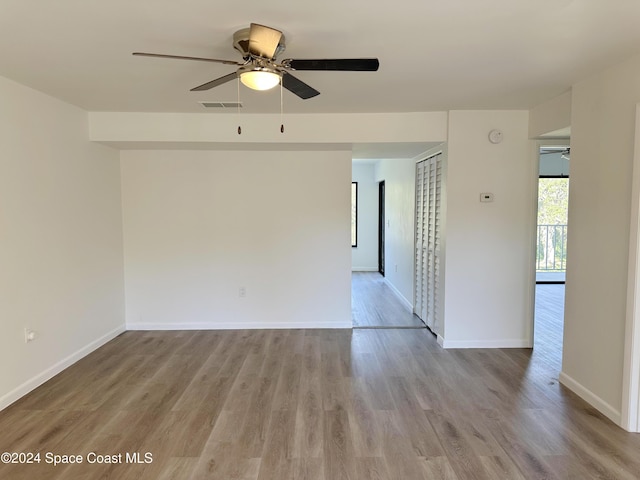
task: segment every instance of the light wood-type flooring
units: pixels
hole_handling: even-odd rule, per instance
[[[352,321],[355,328],[425,328],[424,324],[385,282],[384,278],[379,272],[352,272]]]
[[[427,329],[366,329],[362,330],[284,330],[153,332],[126,332],[0,413],[0,452],[50,452],[58,454],[101,454],[152,453],[152,463],[142,464],[18,465],[0,465],[0,479],[126,479],[351,480],[514,479],[604,479],[629,480],[640,478],[640,436],[623,431],[557,383],[558,367],[542,349],[442,350]]]
[[[537,284],[535,291],[534,356],[558,371],[561,371],[562,352],[565,284]]]

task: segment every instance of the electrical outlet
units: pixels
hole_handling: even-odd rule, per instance
[[[26,328],[24,330],[24,335],[25,343],[29,343],[35,340],[36,338],[36,332],[30,329]]]
[[[241,298],[245,298],[247,293],[246,291],[246,287],[241,286],[240,288],[239,286],[239,297]]]

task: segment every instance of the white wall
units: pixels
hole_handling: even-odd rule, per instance
[[[535,184],[537,176],[535,150],[528,139],[528,111],[451,111],[449,117],[447,196],[446,259],[444,347],[531,347],[531,325],[533,310],[533,240],[535,236]],[[496,128],[503,130],[504,140],[499,144],[491,144],[487,133]],[[482,192],[494,193],[493,203],[480,203],[479,199]]]
[[[0,77],[0,219],[0,361],[2,368],[0,379],[0,409],[9,404],[124,329],[123,266],[118,151],[88,142],[87,112]],[[24,327],[37,331],[37,339],[27,345],[24,340]]]
[[[618,423],[622,400],[622,380],[626,313],[631,201],[631,181],[633,174],[633,161],[635,113],[636,104],[640,99],[640,56],[636,56],[574,85],[572,93],[571,183],[569,205],[568,267],[567,272],[562,381]]]
[[[414,271],[415,193],[415,159],[385,159],[379,161],[376,167],[376,182],[385,181],[385,216],[387,224],[385,230],[385,277],[388,282],[404,300],[408,306],[413,306]]]
[[[628,274],[627,297],[627,316],[625,328],[625,342],[621,418],[620,425],[627,430],[633,432],[640,432],[640,347],[640,295],[640,102],[636,106],[635,139],[631,204]]]
[[[378,183],[375,179],[375,163],[360,163],[354,162],[352,168],[352,181],[358,182],[358,204],[357,247],[352,248],[352,271],[378,271]]]
[[[288,114],[284,116],[285,132],[280,132],[281,117],[275,114],[244,114],[240,115],[216,114],[106,112],[89,112],[91,140],[113,144],[127,148],[175,148],[185,144],[198,148],[216,143],[231,151],[240,144],[242,150],[257,150],[262,151],[274,148],[282,150],[289,146],[326,145],[332,144],[349,150],[352,143],[385,143],[440,142],[446,140],[447,130],[447,112],[366,113],[354,114]],[[242,135],[237,134],[238,124],[242,125]]]
[[[291,152],[123,151],[121,155],[124,230],[127,327],[136,329],[351,327],[350,295],[350,208],[351,152]],[[239,287],[246,287],[246,298],[239,298]]]
[[[552,132],[564,129],[571,126],[571,91],[568,91],[533,108],[529,112],[529,138],[536,138]]]

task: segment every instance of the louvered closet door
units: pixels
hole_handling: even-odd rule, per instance
[[[423,197],[424,175],[424,162],[421,162],[416,165],[416,182],[415,229],[415,270],[414,313],[421,317],[423,305],[423,296],[421,292],[423,291],[423,276],[422,272],[423,268],[423,239],[424,233],[423,229],[424,223],[423,219],[424,215],[424,201]]]
[[[442,193],[441,189],[442,175],[442,159],[437,155],[417,164],[416,179],[416,274],[415,306],[414,311],[433,331],[438,331],[437,321],[438,317],[440,294],[440,239]]]
[[[421,306],[421,310],[417,315],[429,326],[428,322],[429,300],[427,293],[429,291],[431,279],[429,275],[430,263],[429,246],[430,230],[429,225],[431,185],[430,181],[431,169],[431,161],[424,161],[424,166],[423,183],[422,192],[423,214],[421,219],[423,235],[422,246],[422,253],[423,259],[421,267],[422,287],[420,293],[422,297]]]
[[[429,240],[428,244],[429,256],[429,268],[427,275],[429,279],[428,288],[428,296],[427,325],[435,331],[438,310],[440,285],[439,286],[440,274],[440,232],[441,180],[442,176],[441,165],[441,158],[438,156],[433,158],[430,167],[430,175],[429,180],[430,186],[429,209]]]

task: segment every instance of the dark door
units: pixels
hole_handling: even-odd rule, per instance
[[[379,221],[378,244],[378,255],[379,271],[384,277],[385,271],[385,182],[381,181],[379,184]]]

